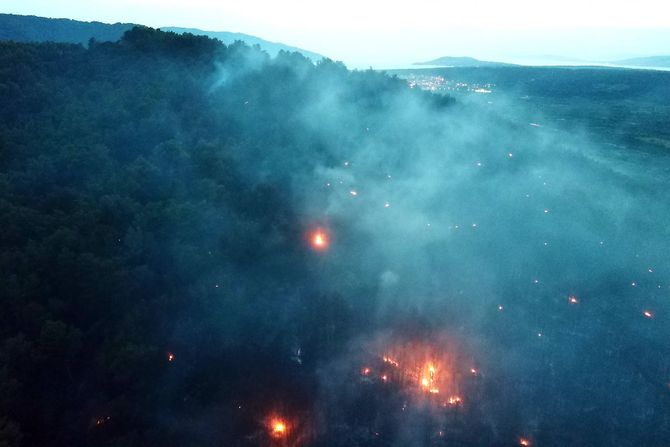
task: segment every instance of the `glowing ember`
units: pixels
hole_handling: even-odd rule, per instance
[[[386,356],[383,357],[383,362],[391,365],[395,367],[399,367],[399,363],[395,360],[390,357]]]
[[[448,405],[452,406],[459,405],[462,403],[462,399],[458,396],[450,396],[447,402]]]
[[[434,365],[430,362],[425,368],[424,366],[424,371],[427,371],[427,374],[424,373],[424,377],[422,377],[420,382],[422,387],[427,391],[432,394],[438,394],[440,389],[434,386],[436,370]]]
[[[456,372],[462,369],[455,360],[456,353],[450,347],[451,341],[446,337],[441,336],[438,340],[422,341],[424,340],[399,341],[395,343],[372,346],[368,349],[381,352],[375,364],[363,366],[368,367],[380,384],[393,384],[393,390],[401,392],[407,399],[415,399],[423,405],[434,405],[440,408],[449,397],[460,394],[458,383],[462,375]],[[361,375],[365,376],[365,368],[360,368]],[[365,378],[361,382],[368,382]],[[467,366],[466,371],[471,367]]]
[[[284,437],[287,432],[287,425],[284,420],[277,418],[271,419],[270,428],[270,433],[273,437],[278,438]]]
[[[578,304],[579,301],[578,300],[576,296],[572,295],[570,296],[569,296],[568,300],[570,304]]]
[[[476,376],[478,374],[478,370],[475,368],[471,368],[470,371],[471,374]]]
[[[112,418],[109,416],[105,416],[107,417],[100,417],[95,420],[95,424],[96,426],[100,426],[104,424],[110,420]]]
[[[520,438],[519,440],[519,444],[526,447],[530,446],[530,442],[529,440],[524,438]]]
[[[168,362],[171,362],[175,360],[175,356],[172,352],[168,352],[167,354],[167,358]]]
[[[328,248],[329,242],[327,233],[323,230],[317,228],[310,236],[310,242],[313,248],[318,251],[326,250]]]
[[[357,196],[358,193],[356,192],[358,191],[352,190],[351,189],[350,194],[353,196]]]
[[[364,376],[368,376],[370,374],[371,370],[369,367],[365,367],[361,369],[361,374]]]
[[[653,318],[653,313],[651,311],[647,310],[646,309],[643,313],[643,315],[647,318]]]

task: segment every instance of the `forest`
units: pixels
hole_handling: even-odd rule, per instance
[[[229,46],[207,37],[134,27],[118,41],[81,44],[0,42],[0,446],[364,446],[663,445],[670,435],[670,330],[668,242],[667,155],[604,151],[599,135],[567,130],[558,135],[522,120],[524,106],[511,101],[494,108],[412,88],[399,77],[372,70],[356,71],[326,58],[314,63],[298,53],[280,52],[275,58],[240,41]]]
[[[300,122],[301,106],[318,95],[325,84],[343,88],[341,100],[349,109],[349,125],[337,129],[340,145],[367,137],[369,111],[382,111],[402,96],[418,97],[438,110],[451,102],[407,89],[403,82],[372,72],[349,72],[342,64],[324,60],[315,65],[299,54],[282,53],[274,59],[242,43],[228,46],[204,37],[184,36],[136,27],[117,42],[88,45],[0,43],[0,187],[1,265],[0,433],[1,445],[198,445],[203,440],[191,439],[194,421],[206,412],[220,412],[214,433],[245,434],[247,417],[230,414],[242,398],[252,410],[260,398],[290,396],[286,405],[306,406],[314,389],[314,369],[319,360],[346,345],[348,334],[371,321],[360,311],[373,303],[343,301],[337,290],[320,286],[315,278],[315,258],[302,239],[306,228],[321,217],[304,215],[297,208],[291,180],[310,173],[317,163],[337,163],[318,134]],[[305,339],[303,368],[296,369],[286,354],[297,336]],[[324,109],[313,119],[329,121],[329,112]],[[95,421],[109,417],[110,422],[99,428]]]

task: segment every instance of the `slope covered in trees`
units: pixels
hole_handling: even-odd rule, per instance
[[[332,110],[315,108],[313,116],[303,116],[305,103],[315,102],[325,89],[338,89],[338,100],[348,111],[348,127],[335,123],[341,146],[368,136],[372,121],[394,102],[405,98],[441,106],[432,96],[407,89],[402,81],[372,72],[348,72],[343,65],[325,59],[316,65],[298,54],[281,52],[275,59],[240,43],[226,46],[212,39],[134,28],[118,42],[91,45],[0,43],[0,247],[0,415],[0,435],[3,445],[202,445],[205,440],[248,433],[236,404],[242,400],[251,408],[265,395],[304,405],[314,386],[314,364],[345,344],[352,326],[361,323],[334,290],[322,290],[314,280],[314,256],[302,241],[312,217],[297,212],[299,180],[320,163],[339,163],[310,123],[328,124]],[[304,339],[304,365],[299,370],[286,356],[299,333]],[[216,428],[199,430],[204,415],[216,414]],[[369,306],[363,300],[353,306]]]
[[[91,45],[0,43],[0,348],[0,446],[356,446],[663,445],[670,437],[670,325],[668,240],[670,161],[664,151],[637,151],[605,144],[601,135],[548,122],[513,95],[481,94],[478,101],[460,101],[411,88],[400,79],[373,71],[358,72],[326,59],[315,64],[296,53],[280,52],[275,58],[239,42],[229,46],[207,37],[166,33],[142,27],[129,30],[119,42],[95,42]],[[659,74],[499,68],[500,84],[529,83],[536,93],[571,100],[587,85],[605,84],[589,97],[596,112],[622,96],[617,79],[627,79],[631,99],[667,90]],[[476,78],[494,70],[482,69],[452,69]],[[662,102],[652,94],[649,112],[657,115]]]
[[[88,44],[89,40],[93,39],[100,42],[111,42],[119,40],[125,32],[138,25],[123,23],[110,24],[98,22],[89,22],[67,19],[50,18],[9,14],[0,14],[0,40],[22,42],[48,42]],[[279,51],[298,52],[316,62],[324,57],[309,51],[275,42],[271,42],[248,34],[228,32],[206,31],[191,28],[163,27],[162,30],[181,34],[205,35],[213,39],[217,39],[228,45],[240,40],[251,46],[258,45],[271,56],[276,56]]]
[[[10,14],[0,14],[0,40],[9,40],[19,42],[58,42],[87,44],[90,39],[101,41],[117,41],[122,37],[123,33],[131,29],[135,25],[122,23],[110,24],[98,22],[85,22],[68,19],[56,19],[33,16],[26,16]]]

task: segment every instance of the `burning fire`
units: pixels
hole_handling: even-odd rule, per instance
[[[365,354],[374,356],[358,366],[360,382],[364,386],[375,384],[384,385],[384,393],[399,393],[406,402],[403,406],[403,412],[408,404],[427,405],[445,409],[456,409],[464,404],[463,392],[468,393],[469,387],[476,385],[468,380],[462,383],[463,379],[469,375],[478,376],[479,370],[471,364],[473,358],[462,355],[452,339],[445,334],[439,334],[428,339],[417,339],[405,340],[401,338],[377,339],[365,347]]]
[[[280,421],[278,421],[274,423],[273,428],[273,433],[276,435],[282,435],[286,432],[286,427],[284,423]]]
[[[171,362],[175,360],[175,356],[172,352],[168,352],[167,354],[167,358],[168,362]]]
[[[311,233],[310,238],[310,242],[313,248],[318,251],[322,251],[327,249],[329,244],[328,235],[325,231],[321,229],[317,229]]]
[[[286,436],[288,431],[288,427],[286,422],[282,418],[275,417],[270,420],[269,428],[271,436],[275,438],[282,438]]]
[[[530,441],[528,439],[524,438],[520,438],[519,440],[519,444],[522,446],[526,447],[530,446]]]
[[[420,382],[423,389],[431,394],[439,394],[439,388],[435,386],[436,376],[436,369],[432,362],[429,362],[424,368],[424,372]]]
[[[95,419],[95,425],[98,426],[104,425],[107,422],[112,418],[109,416],[104,417],[103,415],[103,417],[99,417]]]
[[[383,356],[383,362],[391,365],[395,367],[399,367],[399,363],[395,360],[390,357],[386,356]]]
[[[572,295],[568,298],[570,304],[578,304],[579,301],[578,300],[576,296]]]
[[[462,404],[462,400],[461,397],[457,396],[452,396],[448,398],[447,404],[453,406]]]
[[[440,347],[441,343],[418,341],[402,342],[387,347],[381,352],[386,352],[380,357],[381,363],[377,366],[384,382],[391,381],[412,394],[425,395],[436,395],[444,393],[457,393],[457,373],[458,367],[454,352],[446,351]]]

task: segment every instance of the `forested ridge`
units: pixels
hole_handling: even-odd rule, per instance
[[[136,26],[116,42],[91,41],[86,44],[0,42],[0,447],[8,446],[455,447],[665,445],[670,435],[670,319],[669,204],[664,195],[670,184],[664,73],[541,68],[455,69],[404,79],[371,70],[355,72],[327,58],[314,63],[297,53],[282,52],[271,58],[257,47]],[[409,85],[453,93],[456,97],[430,93]]]
[[[116,41],[120,39],[123,33],[133,28],[134,24],[124,23],[109,24],[97,22],[85,22],[68,19],[61,19],[0,13],[0,40],[9,40],[19,42],[61,42],[87,44],[91,38],[101,41]]]
[[[282,405],[308,409],[315,386],[314,372],[320,358],[343,348],[353,327],[367,325],[365,312],[372,294],[346,300],[341,297],[360,285],[341,291],[323,288],[312,277],[319,261],[304,242],[305,230],[320,218],[296,210],[295,181],[318,165],[340,163],[326,147],[333,144],[305,125],[304,106],[329,88],[347,110],[349,123],[334,122],[341,146],[370,136],[376,114],[400,98],[411,97],[439,109],[451,100],[408,89],[402,81],[374,72],[350,72],[341,64],[326,59],[314,64],[300,55],[282,52],[274,59],[242,42],[227,46],[205,37],[181,36],[137,26],[117,42],[91,42],[87,48],[73,44],[0,42],[0,337],[0,446],[150,445],[180,446],[227,442],[255,433],[256,414],[272,400],[282,399]],[[299,335],[305,354],[299,366],[288,354]],[[316,108],[309,119],[329,125],[330,111]],[[346,234],[344,222],[331,222]]]

